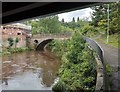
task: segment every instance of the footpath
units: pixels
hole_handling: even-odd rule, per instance
[[[109,80],[111,84],[111,92],[120,92],[120,59],[119,55],[120,53],[117,52],[120,52],[120,49],[115,48],[105,44],[97,41],[99,45],[100,45],[104,52],[104,61],[110,65],[112,69],[112,76],[109,77]]]

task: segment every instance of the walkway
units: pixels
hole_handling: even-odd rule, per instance
[[[120,66],[118,62],[118,49],[112,47],[108,45],[104,44],[100,42],[97,43],[103,48],[104,54],[104,59],[106,63],[110,64],[110,66],[111,66],[113,70],[112,77],[110,77],[110,81],[112,81],[111,91],[112,90],[117,90],[117,92],[120,92],[120,84],[119,86],[120,82],[120,68],[119,70]]]

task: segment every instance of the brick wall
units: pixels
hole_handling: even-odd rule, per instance
[[[24,29],[17,28],[13,27],[3,27],[2,30],[2,42],[3,46],[7,47],[8,45],[9,47],[9,44],[7,40],[7,39],[11,37],[12,38],[15,40],[18,36],[19,40],[18,44],[17,42],[17,47],[22,47],[26,46],[26,36],[27,34]],[[15,43],[13,47],[12,45],[13,49],[15,47]]]

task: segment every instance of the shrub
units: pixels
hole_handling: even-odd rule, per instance
[[[13,38],[9,37],[11,38],[8,38],[9,43],[9,47],[12,47],[14,43],[14,42]]]
[[[88,45],[86,42],[78,32],[75,32],[71,39],[64,42],[56,41],[52,42],[50,46],[52,52],[53,52],[59,56],[60,56],[61,60],[62,60],[62,64],[59,70],[59,74],[60,80],[57,84],[53,86],[53,91],[57,91],[54,89],[59,89],[59,92],[72,92],[76,90],[80,91],[84,91],[87,90],[91,92],[95,90],[96,78],[96,71],[95,62],[93,51],[89,50]],[[66,87],[65,89],[63,86],[63,84]]]

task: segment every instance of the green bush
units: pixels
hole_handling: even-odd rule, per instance
[[[8,38],[9,43],[9,47],[12,47],[14,43],[14,42],[13,38],[9,37],[11,38]]]
[[[8,48],[7,50],[0,52],[0,56],[4,55],[8,55],[13,53],[17,53],[26,51],[33,50],[33,48],[23,47],[19,48]]]
[[[64,41],[54,40],[52,42],[47,45],[47,47],[50,51],[51,49],[51,53],[52,52],[55,54],[57,55],[55,56],[62,57],[63,53],[67,51],[67,46],[68,40]],[[57,53],[56,54],[56,52],[57,52]]]
[[[95,60],[93,55],[94,52],[88,48],[88,44],[86,42],[79,33],[80,32],[75,32],[71,39],[69,40],[63,41],[59,41],[55,40],[47,46],[51,49],[51,51],[57,55],[61,58],[62,64],[59,70],[59,72],[58,74],[60,78],[60,80],[57,84],[53,86],[53,91],[55,91],[56,92],[56,89],[58,90],[59,89],[57,92],[74,92],[76,90],[82,91],[86,91],[87,90],[91,92],[95,90],[96,78],[96,73]],[[63,86],[64,84],[65,88]]]
[[[66,88],[65,86],[66,86],[64,82],[60,81],[56,84],[56,85],[52,87],[52,90],[55,92],[64,92]]]
[[[110,65],[108,64],[106,64],[106,70],[108,75],[111,76],[112,74],[112,69]]]

